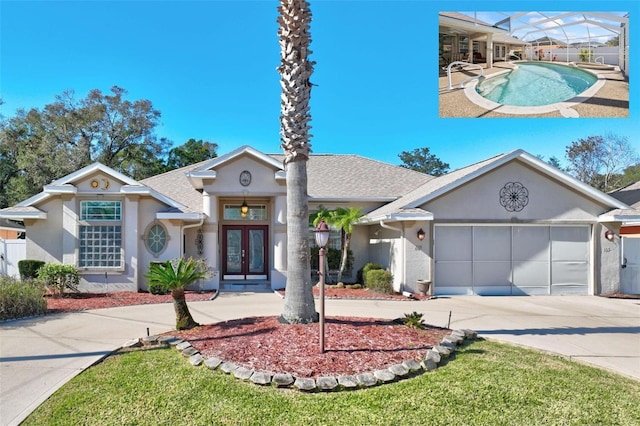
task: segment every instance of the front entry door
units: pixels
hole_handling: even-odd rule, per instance
[[[222,246],[223,268],[223,279],[228,280],[234,280],[267,279],[268,239],[268,227],[265,225],[228,225],[223,227],[223,242]]]

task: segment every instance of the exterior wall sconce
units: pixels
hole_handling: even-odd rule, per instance
[[[421,227],[417,232],[417,236],[418,240],[423,241],[425,237],[425,233],[423,229]]]
[[[607,230],[604,234],[605,238],[609,241],[613,241],[615,236],[615,232],[611,230]]]

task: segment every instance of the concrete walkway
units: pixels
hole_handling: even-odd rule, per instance
[[[473,329],[485,337],[557,353],[640,380],[640,300],[617,300],[586,296],[566,297],[487,297],[468,296],[435,299],[417,302],[401,301],[326,300],[327,316],[370,316],[382,318],[396,318],[413,311],[424,313],[426,322],[438,326],[446,326]],[[0,323],[0,425],[16,425],[67,381],[130,339],[158,333],[169,331],[174,327],[174,312],[171,304],[162,304],[104,309],[67,314],[59,314]],[[278,315],[282,312],[283,299],[273,293],[223,293],[216,301],[190,302],[190,309],[196,321],[206,324],[246,316]],[[325,343],[330,350],[330,340]]]

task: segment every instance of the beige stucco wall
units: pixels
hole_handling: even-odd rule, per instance
[[[26,237],[26,255],[27,259],[36,259],[48,262],[62,262],[63,233],[62,220],[62,201],[59,199],[50,199],[37,206],[40,210],[47,213],[47,220],[25,220],[25,226],[27,230]]]

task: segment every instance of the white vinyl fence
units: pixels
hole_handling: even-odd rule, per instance
[[[590,49],[569,47],[571,48],[551,48],[548,46],[534,46],[525,49],[525,58],[529,60],[560,61],[558,62],[596,62],[611,65],[619,65],[619,49],[617,46],[611,47],[593,47]],[[580,52],[591,50],[591,60],[584,60],[580,58]]]
[[[26,258],[26,241],[22,239],[0,239],[0,275],[10,276],[12,277],[19,278],[18,262]]]

